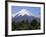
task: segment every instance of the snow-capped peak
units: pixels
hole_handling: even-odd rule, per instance
[[[24,15],[33,16],[33,14],[26,9],[23,9],[21,10],[15,14],[14,13],[13,17],[17,15],[17,16],[21,16],[19,15],[24,16]]]
[[[22,15],[22,16],[26,15],[30,16],[30,13],[27,11],[29,10],[23,9],[20,11],[19,12],[18,16]]]

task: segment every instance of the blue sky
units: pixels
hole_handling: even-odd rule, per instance
[[[20,6],[12,6],[12,14],[14,14],[21,10],[22,9],[26,9],[31,12],[32,12],[32,14],[36,15],[34,16],[39,16],[40,14],[40,7],[32,7]]]

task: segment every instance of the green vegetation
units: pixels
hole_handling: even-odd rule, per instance
[[[17,30],[33,30],[40,29],[40,22],[37,22],[35,19],[33,20],[29,23],[28,20],[24,21],[24,20],[20,22],[19,22],[15,23],[17,22],[12,21],[12,31]]]

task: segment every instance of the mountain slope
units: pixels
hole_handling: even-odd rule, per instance
[[[40,19],[35,16],[30,12],[26,9],[24,9],[20,10],[17,14],[16,12],[16,16],[15,14],[14,17],[11,19],[16,22],[20,22],[24,20],[24,21],[28,20],[28,22],[30,22],[34,19],[38,20]]]

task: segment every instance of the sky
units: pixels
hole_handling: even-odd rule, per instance
[[[12,6],[12,11],[11,9],[12,13],[12,14],[16,14],[18,12],[23,9],[27,9],[29,11],[33,13],[31,14],[34,14],[36,16],[40,16],[40,7],[32,7],[20,6]]]

